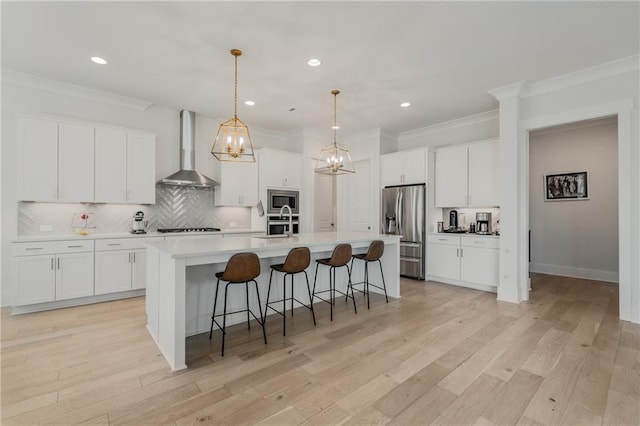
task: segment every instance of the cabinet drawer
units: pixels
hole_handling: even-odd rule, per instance
[[[79,241],[73,240],[67,241],[54,241],[40,242],[14,243],[12,246],[12,256],[21,256],[47,254],[60,253],[89,252],[94,250],[94,240],[81,240]]]
[[[441,234],[429,234],[428,237],[428,244],[437,244],[450,245],[459,246],[460,242],[460,236],[456,236]]]
[[[499,238],[483,237],[462,237],[461,246],[466,247],[492,248],[499,248]]]
[[[148,237],[144,238],[128,238],[108,239],[104,239],[96,240],[95,249],[97,251],[126,250],[135,249],[142,249],[146,248],[145,243],[151,241],[156,241],[163,238],[161,237]]]

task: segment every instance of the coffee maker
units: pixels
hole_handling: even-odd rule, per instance
[[[458,214],[457,210],[451,210],[449,214],[449,231],[453,231],[457,230],[458,226]]]
[[[488,212],[476,212],[476,234],[484,235],[488,235],[492,234],[492,213]]]

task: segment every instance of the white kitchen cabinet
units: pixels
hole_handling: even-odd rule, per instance
[[[93,278],[94,273],[93,250],[93,241],[71,241],[20,243],[13,244],[12,272],[14,287],[14,306],[19,306],[94,295]]]
[[[215,206],[229,206],[252,207],[256,205],[258,201],[258,167],[257,163],[246,163],[220,162],[220,185],[215,187],[214,192]]]
[[[427,179],[427,149],[416,150],[404,151],[383,155],[380,157],[381,165],[381,187],[396,185],[415,184],[426,183]]]
[[[428,239],[428,269],[427,273],[428,279],[488,291],[495,291],[499,281],[499,240],[494,237],[480,237],[467,234],[463,236],[443,234],[429,234]]]
[[[263,148],[259,153],[259,181],[260,187],[269,188],[276,188],[299,189],[301,186],[301,176],[302,158],[301,154],[292,152]]]
[[[155,204],[155,136],[150,134],[142,134],[128,131],[124,129],[97,127],[95,131],[95,202],[146,204]]]
[[[94,200],[94,132],[91,126],[59,122],[54,120],[25,117],[19,117],[18,122],[19,141],[18,146],[18,199],[29,201],[62,202],[85,202]]]
[[[144,288],[146,284],[146,250],[144,246],[145,242],[155,240],[162,237],[152,237],[148,238],[125,238],[96,240],[95,257],[95,294],[102,294],[112,293]]]
[[[442,148],[436,151],[435,170],[435,207],[490,207],[499,205],[499,144],[498,140],[493,140],[474,144]]]

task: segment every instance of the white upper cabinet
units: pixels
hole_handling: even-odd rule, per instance
[[[94,130],[91,126],[63,123],[54,120],[25,117],[20,117],[18,121],[19,136],[18,153],[19,172],[18,177],[18,199],[27,201],[76,202],[94,201]]]
[[[381,186],[404,185],[426,183],[427,179],[427,149],[405,151],[388,154],[381,156]]]
[[[94,127],[82,125],[59,123],[58,154],[58,201],[65,202],[78,202],[94,200]]]
[[[499,206],[500,202],[499,196],[500,192],[500,150],[499,141],[487,143],[480,143],[476,145],[469,146],[469,205],[478,207]]]
[[[256,205],[258,201],[258,167],[257,163],[246,163],[220,162],[220,185],[215,187],[214,191],[215,203],[216,206],[231,206],[252,207]]]
[[[436,152],[435,169],[435,207],[486,207],[499,206],[499,142],[496,140],[468,145],[449,147],[440,149]]]
[[[58,167],[58,123],[54,121],[28,118],[19,118],[18,123],[18,199],[30,201],[57,201],[58,195],[57,179]]]
[[[120,203],[149,204],[155,203],[155,136],[150,134],[142,134],[130,132],[123,129],[97,127],[95,148],[96,152],[95,169],[96,182],[95,202]]]
[[[298,153],[277,150],[265,148],[260,151],[259,156],[259,180],[261,188],[278,188],[299,189],[301,186],[301,176],[302,156]]]
[[[90,123],[81,123],[71,120],[19,116],[18,121],[18,200],[74,203],[79,202],[96,202],[150,204],[155,203],[155,135],[118,128],[96,126]]]

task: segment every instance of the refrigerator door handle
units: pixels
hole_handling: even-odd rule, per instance
[[[403,221],[403,213],[402,209],[403,205],[403,192],[399,190],[398,199],[397,217],[398,229],[398,234],[403,235],[404,232],[403,227],[404,226]]]

